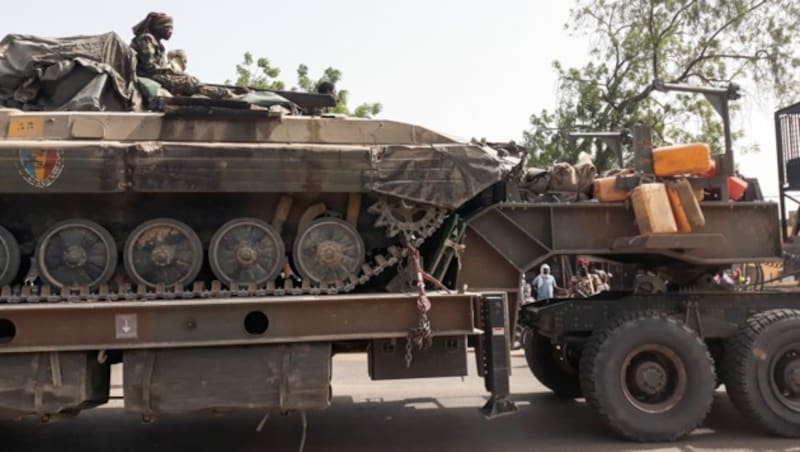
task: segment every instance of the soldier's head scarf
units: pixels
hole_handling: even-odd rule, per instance
[[[164,26],[173,23],[173,18],[167,14],[159,12],[150,12],[145,18],[133,27],[133,33],[137,36],[141,34],[150,32],[153,26]]]

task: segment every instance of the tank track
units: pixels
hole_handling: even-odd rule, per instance
[[[375,255],[371,262],[365,263],[362,267],[360,276],[334,282],[324,287],[312,284],[306,280],[298,283],[292,278],[286,278],[280,287],[273,281],[268,282],[265,288],[252,285],[240,285],[237,289],[225,288],[220,281],[196,281],[189,287],[173,287],[157,286],[153,288],[123,284],[115,288],[103,284],[96,290],[91,290],[86,286],[62,290],[46,285],[38,286],[34,284],[0,287],[0,304],[37,303],[61,303],[137,301],[188,299],[213,299],[280,296],[333,295],[348,293],[365,284],[372,278],[401,263],[408,255],[408,249],[400,246],[391,246],[386,249],[386,253]],[[435,221],[416,238],[412,239],[412,245],[419,248],[427,238],[434,234],[446,219],[447,214],[440,214]]]

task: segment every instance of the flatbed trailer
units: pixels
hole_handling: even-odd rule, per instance
[[[38,417],[47,422],[107,402],[109,395],[110,364],[123,362],[125,410],[151,421],[165,414],[195,411],[225,411],[244,409],[287,412],[326,408],[330,404],[331,355],[342,352],[368,352],[370,376],[375,380],[467,375],[467,346],[477,346],[478,367],[492,396],[483,410],[488,418],[515,411],[509,399],[508,302],[505,294],[429,292],[432,339],[425,351],[411,346],[408,326],[418,323],[417,294],[388,294],[297,296],[231,296],[224,298],[186,298],[168,293],[148,293],[150,299],[140,299],[134,294],[99,299],[96,295],[47,302],[37,295],[0,304],[0,417]]]

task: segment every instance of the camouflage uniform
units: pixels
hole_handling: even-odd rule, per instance
[[[572,292],[582,297],[589,297],[595,295],[597,292],[595,286],[595,282],[591,276],[592,275],[581,276],[573,277],[571,282],[572,284]]]
[[[135,36],[131,43],[131,48],[137,52],[137,75],[146,77],[156,81],[172,94],[182,96],[190,96],[198,94],[214,98],[232,98],[232,93],[226,89],[204,85],[196,78],[188,74],[178,72],[172,69],[168,63],[165,54],[165,47],[152,32],[151,26],[157,23],[164,24],[168,22],[171,26],[172,18],[162,13],[150,13],[143,21],[133,27]]]
[[[131,46],[137,53],[137,71],[138,75],[155,80],[174,95],[189,96],[200,93],[202,86],[198,79],[187,74],[176,73],[169,68],[166,61],[164,46],[151,33],[145,33],[133,38]]]
[[[571,290],[573,294],[577,294],[581,297],[589,297],[595,295],[597,292],[595,281],[589,271],[588,263],[582,259],[578,259],[577,275],[572,277],[571,282]]]

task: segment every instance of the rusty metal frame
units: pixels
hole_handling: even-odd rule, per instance
[[[12,304],[0,305],[0,332],[0,353],[83,350],[112,350],[218,346],[391,338],[405,337],[418,322],[415,294],[350,294],[344,295],[149,301]],[[428,294],[433,306],[429,314],[434,336],[469,335],[477,333],[473,306],[482,297],[474,293],[451,294],[437,292]],[[245,320],[250,313],[263,313],[269,323],[263,334],[250,334],[245,327]],[[14,335],[10,340],[9,325],[13,325]],[[260,314],[254,314],[256,327],[259,322]]]
[[[782,256],[777,204],[764,202],[733,203],[721,202],[704,202],[702,206],[707,225],[697,230],[695,234],[676,234],[652,240],[640,239],[632,210],[621,203],[588,203],[545,204],[515,203],[500,204],[484,209],[468,219],[469,233],[477,235],[517,270],[526,273],[552,257],[563,255],[587,255],[634,259],[638,256],[662,256],[667,259],[697,265],[725,265],[743,262],[762,262],[779,261]],[[468,247],[464,258],[481,260],[482,256],[471,255]],[[703,240],[714,240],[715,246],[707,247]],[[697,234],[703,234],[699,242]]]
[[[725,143],[725,152],[716,159],[717,165],[717,173],[712,183],[720,189],[720,199],[729,200],[729,192],[727,182],[728,177],[734,175],[736,167],[734,159],[729,102],[740,99],[740,87],[734,83],[730,83],[724,88],[697,86],[681,84],[666,83],[657,79],[653,84],[654,88],[660,91],[668,92],[672,91],[677,92],[701,94],[706,98],[721,118],[723,125],[723,132]]]

